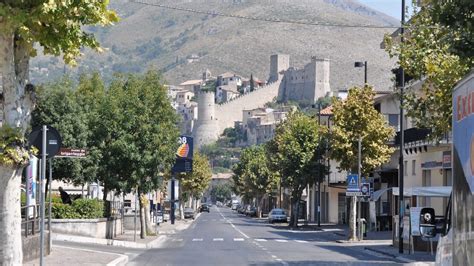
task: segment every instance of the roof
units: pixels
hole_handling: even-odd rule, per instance
[[[189,80],[184,82],[179,85],[181,86],[194,85],[201,84],[202,82],[202,80],[198,79],[200,80]]]
[[[214,174],[212,175],[212,179],[230,179],[233,175],[233,173],[216,173],[218,174]]]
[[[218,76],[224,78],[228,78],[236,76],[236,74],[231,72],[226,72]]]
[[[330,106],[329,106],[325,108],[323,110],[322,109],[320,113],[322,114],[320,115],[331,115],[333,114],[332,109],[333,109],[332,105]]]

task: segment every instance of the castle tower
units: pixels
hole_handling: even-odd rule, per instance
[[[290,56],[285,54],[274,54],[276,55],[271,55],[270,60],[270,74],[268,82],[271,83],[275,82],[279,80],[283,77],[283,72],[287,70],[290,66]]]
[[[327,95],[327,94],[331,92],[330,85],[330,60],[328,59],[318,59],[314,57],[313,56],[312,60],[315,64],[316,71],[315,88],[315,95],[314,99],[316,100]]]
[[[198,149],[203,145],[210,144],[218,140],[219,134],[218,122],[215,115],[215,92],[208,92],[202,91],[197,94],[198,108],[198,118],[195,126],[193,130],[194,143]]]

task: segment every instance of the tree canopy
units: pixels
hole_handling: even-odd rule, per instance
[[[408,75],[423,82],[421,91],[410,90],[406,92],[406,106],[408,116],[412,117],[417,127],[432,129],[432,137],[438,139],[451,130],[452,106],[452,90],[457,82],[465,76],[474,65],[472,47],[474,31],[474,25],[472,21],[472,1],[466,0],[459,0],[455,1],[430,1],[420,9],[415,9],[415,13],[407,24],[403,43],[396,42],[387,35],[385,39],[386,49],[392,57],[397,57],[400,65]]]
[[[197,152],[195,152],[193,156],[193,168],[192,172],[180,174],[176,177],[180,180],[181,190],[182,188],[181,194],[184,195],[186,199],[190,196],[197,197],[201,197],[204,192],[208,187],[211,181],[212,176],[212,172],[209,161],[206,157]]]
[[[348,96],[345,100],[335,99],[333,105],[334,124],[331,129],[330,135],[331,151],[331,157],[337,161],[341,170],[356,172],[358,163],[358,138],[362,137],[362,149],[361,168],[362,174],[367,176],[373,170],[389,160],[394,149],[387,144],[394,135],[394,129],[389,126],[383,116],[374,107],[374,97],[375,93],[371,87],[367,86],[361,88],[356,87],[349,90]]]
[[[281,177],[281,182],[283,186],[289,188],[291,193],[292,210],[291,225],[297,226],[297,216],[299,209],[299,202],[303,191],[308,185],[313,184],[319,175],[326,173],[324,163],[321,159],[323,153],[321,151],[324,141],[326,128],[319,126],[315,119],[300,112],[294,112],[288,116],[287,120],[277,126],[274,139],[267,143],[267,155],[271,163],[271,169],[278,172]]]

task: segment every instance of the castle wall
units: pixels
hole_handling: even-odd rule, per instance
[[[222,133],[224,129],[229,127],[233,127],[235,121],[242,121],[242,110],[247,110],[254,109],[259,107],[263,107],[265,103],[273,101],[274,98],[278,96],[278,92],[280,84],[280,82],[275,82],[256,90],[252,92],[241,96],[232,100],[232,101],[221,104],[215,107],[215,113],[217,120],[219,133]]]

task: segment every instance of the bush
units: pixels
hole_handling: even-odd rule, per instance
[[[78,199],[74,201],[73,202],[72,207],[74,208],[76,212],[79,216],[79,218],[86,219],[100,218],[104,217],[104,205],[103,201],[101,201],[94,199]]]
[[[59,203],[54,203],[52,206],[52,218],[55,219],[76,219],[80,218],[78,213],[74,210],[73,206],[67,204]]]
[[[65,204],[61,203],[54,203],[52,206],[52,217],[55,219],[91,219],[100,218],[104,217],[104,206],[103,202],[95,199],[78,199],[73,201],[72,205]]]

